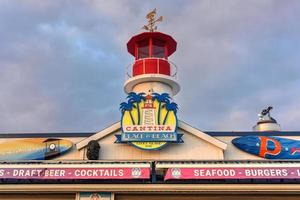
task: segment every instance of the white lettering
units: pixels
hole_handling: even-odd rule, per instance
[[[122,169],[118,170],[112,169],[86,169],[78,170],[78,169],[74,171],[74,175],[77,177],[110,177],[114,177],[123,176],[124,174],[123,170]]]
[[[220,177],[232,177],[236,175],[236,174],[235,170],[231,169],[195,169],[194,172],[194,176],[199,177],[208,177],[206,176],[213,177],[215,176]]]
[[[288,176],[288,172],[287,169],[246,169],[245,172],[245,176],[250,177],[283,177]],[[299,175],[299,171],[297,170],[298,175]]]

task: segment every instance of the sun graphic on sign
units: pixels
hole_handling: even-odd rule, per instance
[[[178,123],[176,114],[178,109],[177,103],[171,102],[171,97],[166,93],[159,94],[155,93],[145,95],[145,93],[138,93],[130,92],[127,98],[127,102],[120,103],[120,109],[122,113],[122,132],[120,140],[122,142],[127,142],[139,148],[149,150],[154,150],[159,149],[164,146],[169,142],[178,143],[181,141],[181,137],[177,133],[177,125]]]

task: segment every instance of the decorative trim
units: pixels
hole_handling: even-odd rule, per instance
[[[45,138],[43,137],[47,138],[49,137],[56,138],[66,138],[83,137],[87,137],[91,136],[95,134],[95,132],[86,132],[78,133],[80,132],[74,133],[69,132],[67,133],[0,133],[0,138],[42,138],[40,137]]]
[[[93,191],[102,192],[129,193],[151,193],[155,192],[170,193],[211,193],[215,194],[218,193],[228,193],[232,194],[233,192],[238,194],[242,193],[263,194],[285,193],[294,194],[300,194],[300,184],[1,184],[0,192],[24,193],[24,191],[28,192],[47,193],[74,192],[95,192]]]
[[[160,161],[156,162],[156,169],[177,168],[228,168],[236,168],[241,167],[239,168],[254,167],[260,168],[267,167],[275,167],[273,168],[280,167],[296,167],[300,168],[300,162],[290,162],[286,161],[282,162],[256,162],[246,161],[248,162],[236,161],[224,162],[220,161],[192,162],[187,161],[185,162],[163,162]]]
[[[257,135],[262,136],[300,136],[300,131],[271,131],[267,132],[251,131],[244,131],[238,132],[240,131],[234,132],[235,131],[230,132],[216,131],[203,131],[207,134],[211,136],[217,137],[222,136],[257,136]]]
[[[195,128],[184,122],[179,120],[179,128],[180,128],[202,139],[224,150],[227,148],[227,144],[205,133]]]
[[[97,133],[98,132],[77,132],[73,133],[70,132],[66,133],[0,133],[0,138],[35,138],[46,137],[63,138],[67,138],[82,137],[86,138],[91,136]],[[300,131],[287,131],[271,132],[267,132],[247,131],[202,131],[202,132],[214,137],[221,137],[226,136],[224,137],[239,136],[257,135],[266,136],[300,136]]]
[[[224,150],[227,148],[227,144],[193,127],[186,123],[182,121],[178,120],[178,128],[181,129],[182,129],[195,136]],[[112,133],[117,131],[117,130],[121,129],[121,122],[118,122],[101,131],[83,140],[76,144],[77,149],[79,150],[87,146],[88,142],[92,140],[99,140],[107,135],[112,134]]]
[[[77,149],[79,150],[83,148],[88,145],[88,142],[92,140],[99,140],[107,135],[108,135],[120,129],[121,127],[121,122],[119,121],[97,133],[96,133],[93,135],[83,140],[76,144]]]

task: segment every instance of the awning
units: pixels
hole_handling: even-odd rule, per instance
[[[53,162],[49,161],[43,161],[21,162],[17,162],[4,162],[0,163],[0,179],[23,179],[46,180],[69,180],[104,179],[108,180],[133,179],[150,179],[150,162],[96,162],[74,161],[57,161]]]
[[[162,169],[166,170],[164,180],[195,180],[218,179],[300,179],[300,161],[209,161],[205,162],[156,162],[156,169]]]

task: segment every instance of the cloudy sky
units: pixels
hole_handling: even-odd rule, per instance
[[[146,23],[145,14],[155,7],[165,19],[159,26],[159,30],[173,36],[178,42],[177,50],[170,59],[179,66],[179,79],[182,89],[175,99],[180,109],[179,118],[202,130],[232,131],[250,130],[257,120],[257,114],[265,107],[271,104],[274,108],[272,114],[279,122],[284,130],[300,130],[300,1],[260,0],[203,0],[188,1],[184,0],[145,1],[81,0],[23,0],[0,0],[0,133],[47,132],[87,132],[98,131],[120,119],[119,104],[127,97],[123,91],[125,67],[134,60],[127,52],[126,44],[130,37],[141,32],[141,27]]]

